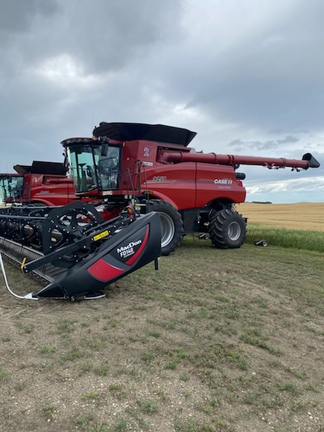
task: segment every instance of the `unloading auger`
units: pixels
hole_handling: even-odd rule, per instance
[[[22,271],[38,280],[44,287],[36,293],[18,297],[29,299],[47,298],[70,299],[96,298],[102,296],[102,290],[110,284],[153,261],[158,269],[158,258],[161,253],[161,226],[159,213],[153,212],[143,216],[137,215],[133,207],[129,206],[115,218],[108,221],[104,220],[93,204],[77,201],[62,207],[13,207],[0,210],[0,252],[7,260],[20,265]],[[1,269],[4,273],[2,258],[0,258]]]

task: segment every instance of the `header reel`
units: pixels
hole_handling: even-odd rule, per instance
[[[106,222],[91,203],[74,202],[66,206],[57,208],[25,208],[9,209],[0,213],[0,250],[5,257],[17,264],[21,264],[21,271],[35,277],[45,285],[44,289],[36,293],[33,297],[77,298],[96,294],[106,286],[152,261],[156,262],[161,250],[160,216],[156,213],[151,213],[147,215],[138,217],[131,207],[126,208],[119,216]]]

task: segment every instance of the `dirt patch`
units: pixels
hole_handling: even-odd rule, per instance
[[[69,302],[40,300],[33,302],[13,299],[6,291],[2,282],[0,297],[1,337],[0,360],[0,381],[2,396],[0,415],[1,430],[12,431],[152,431],[157,432],[188,431],[281,431],[319,432],[324,430],[324,373],[323,369],[324,339],[323,287],[324,273],[321,254],[303,254],[271,248],[256,248],[245,246],[239,250],[221,251],[210,248],[209,244],[188,240],[171,256],[160,260],[161,268],[157,273],[150,265],[106,289],[106,298],[97,301]],[[10,286],[19,293],[35,291],[39,286],[6,263]]]

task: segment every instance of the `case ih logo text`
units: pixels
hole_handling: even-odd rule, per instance
[[[232,180],[230,179],[214,179],[214,184],[217,184],[228,185],[232,184]]]
[[[134,248],[136,246],[140,245],[142,242],[142,240],[137,240],[139,241],[131,242],[126,246],[122,246],[119,248],[117,248],[117,252],[120,256],[121,258],[125,258],[134,254],[135,253]]]

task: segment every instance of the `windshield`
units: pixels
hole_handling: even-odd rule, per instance
[[[118,188],[118,177],[119,167],[120,151],[120,147],[109,146],[107,154],[106,156],[99,155],[97,164],[99,177],[100,189],[103,190],[109,190]]]
[[[7,175],[9,176],[4,176],[0,177],[0,198],[1,202],[10,202],[14,200],[17,200],[22,198],[23,188],[23,182],[24,180],[22,176],[13,176]]]
[[[74,145],[70,147],[68,151],[70,163],[70,173],[73,178],[75,188],[77,193],[84,193],[95,189],[102,190],[107,190],[116,189],[118,186],[118,180],[120,147],[114,146],[109,146],[106,156],[101,155],[101,145],[96,146],[83,144],[81,145]]]

